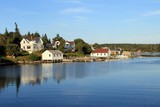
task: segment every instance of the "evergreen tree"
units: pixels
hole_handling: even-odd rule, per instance
[[[43,44],[44,42],[44,47],[46,47],[46,46],[49,42],[49,40],[46,34],[43,36],[42,35]]]
[[[18,45],[19,44],[8,44],[7,43],[6,48],[7,55],[18,55],[18,53],[20,49]]]
[[[16,44],[20,44],[21,39],[21,35],[19,31],[17,23],[15,23],[15,33],[13,35],[13,42],[11,43]]]
[[[5,28],[5,34],[7,37],[9,33],[8,32],[7,28]]]
[[[40,35],[37,31],[35,34],[34,32],[34,37],[40,37]]]
[[[20,34],[17,23],[15,21],[15,33],[19,33]]]

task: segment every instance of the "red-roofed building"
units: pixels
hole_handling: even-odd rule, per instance
[[[67,41],[65,42],[64,51],[72,50],[70,51],[74,52],[75,50],[75,45],[74,41]]]
[[[102,49],[104,48],[101,48],[97,49],[91,52],[90,56],[93,58],[109,58],[110,56],[110,50],[111,49],[107,48]]]

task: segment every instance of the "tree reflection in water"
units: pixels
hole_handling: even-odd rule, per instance
[[[16,87],[16,91],[18,94],[20,86],[29,85],[40,85],[45,81],[47,82],[48,79],[51,78],[59,84],[64,80],[66,79],[75,78],[83,78],[89,76],[95,76],[102,75],[110,71],[105,69],[100,69],[98,68],[103,68],[109,65],[106,63],[103,64],[97,63],[95,67],[95,63],[91,64],[92,63],[66,63],[68,64],[63,63],[51,64],[45,63],[47,64],[24,65],[20,65],[6,66],[1,66],[0,71],[0,91],[1,91],[6,88],[10,85],[15,85]]]

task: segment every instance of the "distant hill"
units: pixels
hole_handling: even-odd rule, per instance
[[[121,48],[122,50],[131,51],[136,51],[141,50],[143,52],[160,52],[160,44],[99,44],[100,47],[109,47],[111,49],[116,49]]]

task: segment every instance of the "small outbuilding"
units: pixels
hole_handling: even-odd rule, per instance
[[[62,62],[63,58],[63,53],[61,51],[57,50],[46,50],[46,51],[42,53],[42,61],[43,61],[46,62],[44,61],[49,62]]]

